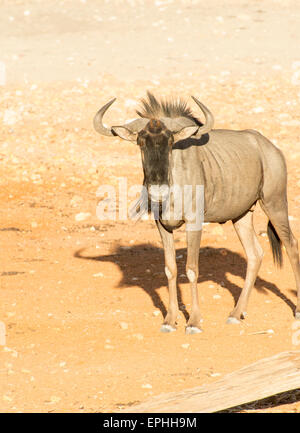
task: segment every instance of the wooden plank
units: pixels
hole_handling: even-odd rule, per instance
[[[226,375],[221,379],[213,383],[193,388],[178,392],[167,393],[159,395],[150,400],[123,410],[120,412],[143,413],[209,413],[218,411],[265,398],[282,392],[300,388],[300,351],[283,352],[271,357],[262,359],[250,365]]]

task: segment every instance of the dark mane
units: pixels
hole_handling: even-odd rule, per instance
[[[151,118],[170,117],[168,118],[185,117],[190,118],[199,122],[194,117],[191,111],[187,106],[186,102],[180,99],[174,100],[165,100],[167,101],[158,100],[152,93],[148,91],[147,94],[147,98],[141,99],[142,106],[141,110],[136,111],[139,116],[143,118]]]

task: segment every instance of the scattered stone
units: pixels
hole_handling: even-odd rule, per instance
[[[257,107],[253,108],[252,112],[256,114],[259,113],[261,113],[265,111],[263,107]]]
[[[119,324],[122,330],[127,330],[128,328],[128,323],[126,322],[120,322]]]
[[[50,403],[55,404],[53,403],[57,403],[61,401],[61,398],[57,396],[51,396],[50,401]]]
[[[83,201],[83,198],[77,195],[75,195],[70,201],[71,206],[74,207],[79,206],[77,205]]]
[[[9,402],[10,402],[14,399],[13,398],[7,395],[3,395],[3,400]]]
[[[82,212],[75,215],[75,220],[78,222],[83,221],[89,218],[92,215],[88,212]]]
[[[114,346],[113,346],[109,344],[105,344],[104,347],[106,350],[110,350],[114,349]]]
[[[181,347],[185,349],[187,349],[191,346],[190,345],[189,343],[184,343],[186,344],[182,344]]]
[[[133,337],[139,340],[143,340],[144,338],[145,337],[141,334],[140,333],[136,334],[133,334]]]
[[[274,330],[272,329],[267,329],[269,330],[258,331],[251,333],[247,334],[249,335],[253,335],[264,334],[274,334]]]

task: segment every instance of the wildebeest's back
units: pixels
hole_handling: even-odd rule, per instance
[[[205,203],[204,220],[212,222],[221,222],[233,219],[240,216],[252,206],[260,196],[263,180],[263,168],[260,148],[257,143],[256,137],[249,131],[214,130],[199,140],[189,139],[176,144],[173,151],[174,164],[173,171],[173,182],[181,185],[190,184],[204,185]]]

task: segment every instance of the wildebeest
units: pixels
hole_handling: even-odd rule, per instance
[[[115,136],[136,142],[140,148],[144,173],[144,184],[148,190],[151,199],[162,203],[162,195],[151,197],[151,186],[171,185],[204,185],[204,222],[222,223],[231,220],[244,249],[247,259],[247,268],[244,286],[235,308],[229,316],[227,323],[239,323],[241,319],[245,318],[247,303],[261,264],[263,253],[253,226],[253,210],[258,200],[268,219],[267,231],[275,263],[282,267],[282,242],[285,247],[295,276],[298,298],[295,317],[300,320],[300,270],[298,244],[289,226],[287,196],[287,172],[285,160],[281,151],[265,137],[255,130],[238,131],[222,129],[213,129],[214,119],[212,113],[193,96],[193,99],[205,116],[205,124],[201,123],[182,100],[171,100],[161,101],[148,92],[147,99],[142,99],[142,109],[136,112],[139,117],[127,124],[108,128],[103,125],[102,119],[104,114],[116,99],[111,100],[98,111],[94,118],[94,128],[102,135]],[[163,243],[165,259],[165,272],[168,280],[169,292],[169,307],[161,329],[164,333],[176,330],[176,320],[178,313],[177,289],[176,285],[177,275],[176,258],[172,232],[188,221],[184,213],[180,219],[170,218],[165,220],[161,212],[156,222]],[[201,332],[201,317],[197,290],[198,268],[198,261],[201,233],[201,228],[197,230],[187,230],[187,253],[186,272],[190,284],[192,300],[191,312],[185,332],[191,334]]]

